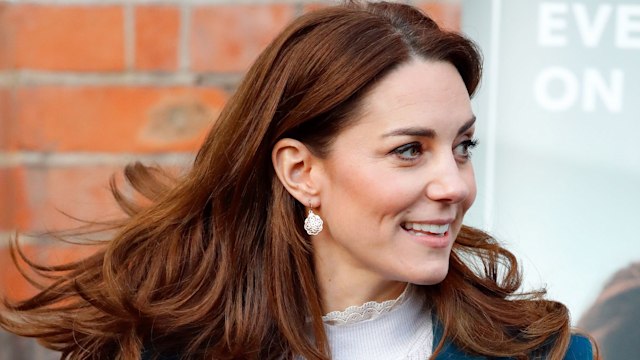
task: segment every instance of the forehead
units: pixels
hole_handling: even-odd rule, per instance
[[[362,123],[383,121],[386,125],[390,126],[397,122],[422,122],[414,125],[429,125],[424,123],[445,121],[454,124],[467,121],[473,117],[469,95],[462,79],[456,68],[451,63],[440,61],[427,61],[419,59],[414,59],[392,71],[376,85],[372,89],[362,100],[359,119]]]

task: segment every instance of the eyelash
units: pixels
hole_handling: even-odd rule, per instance
[[[471,158],[472,154],[471,150],[477,147],[479,143],[480,142],[476,139],[470,139],[464,141],[457,146],[456,145],[456,149],[459,146],[464,146],[464,154],[461,156],[466,160],[467,160]]]
[[[421,142],[413,142],[401,146],[395,149],[390,152],[397,156],[403,161],[413,161],[416,159],[417,155],[414,154],[413,157],[409,158],[402,155],[404,153],[410,150],[417,151],[419,155],[423,153],[423,148]],[[480,142],[476,139],[470,139],[462,142],[455,147],[454,150],[461,146],[465,147],[464,148],[464,152],[460,155],[463,161],[469,160],[471,158],[472,154],[470,150],[474,149]]]
[[[398,156],[401,160],[406,161],[412,161],[416,159],[414,158],[408,158],[402,155],[404,153],[409,150],[417,150],[421,155],[423,151],[422,144],[419,142],[413,142],[401,146],[393,150],[392,151],[393,154]]]

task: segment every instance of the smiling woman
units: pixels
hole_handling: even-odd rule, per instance
[[[311,238],[320,288],[327,295],[323,298],[325,310],[335,311],[371,300],[381,301],[399,296],[407,283],[431,285],[441,282],[447,274],[451,248],[461,228],[464,215],[474,201],[476,190],[469,150],[473,135],[473,117],[469,95],[462,79],[453,64],[442,61],[426,61],[416,57],[399,66],[372,88],[352,115],[354,123],[336,135],[326,158],[314,157],[303,143],[289,138],[280,140],[273,149],[275,170],[287,190],[300,202],[312,206],[328,224],[325,230]],[[412,81],[412,79],[430,79],[426,81]]]
[[[463,225],[464,215],[477,196],[471,158],[476,120],[469,101],[480,80],[481,59],[474,45],[461,35],[441,30],[430,18],[406,4],[352,2],[306,14],[286,28],[258,58],[201,147],[190,172],[170,185],[157,171],[135,163],[124,171],[133,186],[151,202],[143,206],[125,198],[114,188],[115,197],[130,216],[112,227],[117,231],[102,251],[80,262],[55,268],[32,267],[54,281],[33,298],[17,303],[6,302],[0,325],[18,334],[40,338],[43,344],[72,359],[212,359],[450,359],[511,358],[588,359],[597,358],[587,337],[571,334],[566,307],[543,298],[543,292],[519,294],[520,279],[515,258],[487,234]]]

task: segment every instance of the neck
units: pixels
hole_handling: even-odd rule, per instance
[[[381,302],[398,298],[406,287],[406,283],[396,282],[386,284],[375,287],[371,287],[359,289],[361,285],[347,286],[335,286],[335,283],[331,284],[320,285],[323,301],[323,311],[325,314],[333,311],[341,311],[351,306],[358,306],[370,301]]]
[[[323,310],[324,314],[334,311],[341,311],[350,306],[358,306],[370,301],[382,302],[395,299],[400,296],[407,284],[406,282],[387,280],[365,268],[339,262],[332,262],[330,257],[322,257],[322,251],[314,252],[316,275],[323,302]]]

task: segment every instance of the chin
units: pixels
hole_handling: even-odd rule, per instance
[[[436,267],[430,267],[428,270],[422,271],[418,274],[413,274],[407,281],[410,283],[418,285],[435,285],[443,281],[446,277],[448,273],[449,268],[447,262],[446,266]]]

